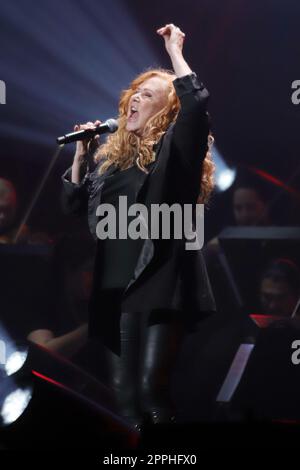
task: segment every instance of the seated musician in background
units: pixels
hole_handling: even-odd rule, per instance
[[[263,186],[249,179],[244,181],[240,180],[234,185],[232,201],[232,209],[235,225],[240,226],[263,226],[272,225],[268,207],[268,198],[266,192],[263,188]]]
[[[300,270],[294,261],[286,258],[280,258],[271,261],[261,275],[259,290],[261,307],[263,314],[275,316],[280,318],[280,324],[277,323],[278,326],[292,326],[300,328],[300,318],[297,307],[300,297]]]
[[[99,364],[99,345],[88,339],[88,307],[93,275],[93,258],[92,253],[93,245],[79,235],[70,239],[67,235],[60,241],[56,247],[55,255],[54,274],[56,285],[56,307],[51,317],[42,315],[34,319],[27,337],[28,340],[67,358],[89,372],[102,377],[103,364]],[[88,249],[82,250],[82,244]]]
[[[18,209],[18,196],[15,187],[12,182],[4,178],[0,178],[0,244],[8,244],[12,243],[25,244],[46,244],[51,243],[49,236],[43,232],[33,232],[27,225],[23,225],[19,232]],[[18,233],[17,239],[15,238]]]
[[[231,211],[233,220],[226,225],[241,227],[265,226],[272,225],[272,222],[268,207],[271,196],[268,191],[268,188],[253,175],[240,173],[237,178],[232,189],[232,202]],[[220,260],[221,250],[218,237],[215,237],[206,244],[203,251],[206,262],[209,275],[214,281],[212,288],[214,293],[218,309],[224,312],[227,317],[227,311],[231,311],[236,307],[231,303],[232,297],[230,289],[224,289],[224,285],[227,281],[224,277],[224,272]]]

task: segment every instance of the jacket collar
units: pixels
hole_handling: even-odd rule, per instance
[[[136,202],[139,194],[147,179],[155,167],[158,161],[159,154],[164,138],[165,133],[156,144],[152,145],[156,155],[155,160],[148,165],[147,166],[149,173],[144,173],[141,175],[141,179],[136,193]],[[105,183],[106,178],[114,173],[118,170],[118,166],[114,164],[110,165],[108,169],[103,174],[99,176],[98,172],[100,161],[93,173],[95,180],[95,184],[99,189],[99,185],[102,188]],[[100,203],[101,197],[101,190],[98,194],[98,203]]]

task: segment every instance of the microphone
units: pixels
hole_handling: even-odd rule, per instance
[[[65,144],[81,140],[87,139],[99,134],[103,134],[108,132],[113,133],[118,129],[118,121],[115,119],[108,119],[103,123],[93,129],[87,129],[74,132],[66,134],[63,136],[57,138],[56,140],[59,145]]]

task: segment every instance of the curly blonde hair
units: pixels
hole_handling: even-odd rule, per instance
[[[105,143],[100,146],[96,152],[94,158],[95,162],[99,162],[105,156],[105,161],[100,167],[99,174],[103,174],[110,165],[114,164],[120,168],[125,169],[135,164],[139,167],[141,171],[148,173],[146,166],[155,160],[155,152],[152,146],[157,143],[165,132],[170,124],[175,121],[180,109],[180,102],[173,85],[173,81],[177,76],[171,71],[161,68],[155,69],[149,69],[136,77],[130,84],[129,88],[122,91],[120,98],[119,105],[118,130],[113,134],[109,135]],[[142,138],[132,132],[126,130],[128,106],[131,97],[142,83],[153,77],[159,77],[165,79],[168,85],[168,91],[167,104],[147,121]],[[214,172],[215,166],[212,159],[211,150],[214,140],[211,134],[209,134],[208,141],[208,148],[206,156],[203,163],[202,174],[200,177],[199,186],[200,193],[197,202],[202,203],[207,203],[214,186]]]

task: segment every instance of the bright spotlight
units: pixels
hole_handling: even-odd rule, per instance
[[[224,191],[228,189],[233,183],[235,179],[236,175],[236,171],[237,170],[228,168],[229,169],[224,170],[220,172],[216,179],[216,184],[220,191]]]
[[[19,388],[8,395],[7,396],[4,401],[1,408],[0,415],[2,419],[2,422],[5,426],[14,422],[20,417],[27,407],[32,397],[32,388],[28,387],[23,388]]]
[[[216,166],[215,181],[217,190],[221,192],[229,189],[234,182],[236,177],[236,168],[230,168],[226,163],[218,150],[214,144],[212,151],[212,155]]]
[[[28,355],[28,351],[26,350],[22,350],[24,351],[14,351],[8,358],[5,365],[5,369],[7,376],[9,376],[15,373],[22,368],[26,360]]]

